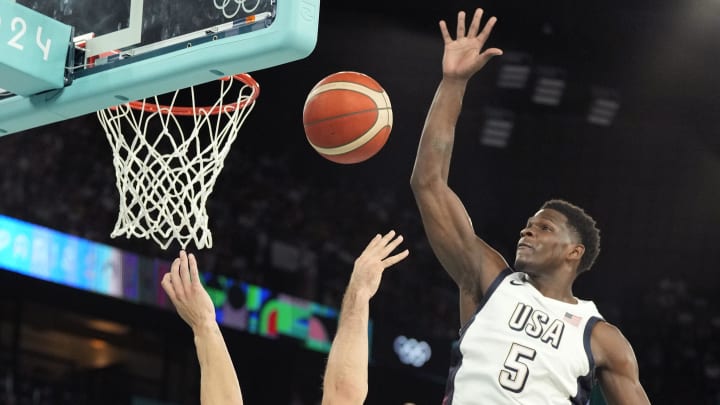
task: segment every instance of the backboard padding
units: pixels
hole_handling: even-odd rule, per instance
[[[0,136],[82,115],[125,102],[144,98],[211,81],[227,75],[245,72],[252,72],[304,58],[312,52],[316,44],[319,13],[319,0],[276,0],[274,19],[269,26],[256,27],[251,24],[235,24],[226,32],[212,33],[188,42],[191,46],[182,43],[176,44],[170,52],[154,51],[136,59],[132,57],[113,62],[111,68],[98,67],[77,72],[71,84],[63,88],[27,97],[16,96],[0,98]]]

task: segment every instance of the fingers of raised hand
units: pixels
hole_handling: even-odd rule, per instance
[[[185,292],[181,275],[181,257],[177,257],[173,262],[171,266],[170,277],[170,281],[174,290],[176,298],[182,299],[185,295]]]
[[[456,33],[456,37],[457,39],[461,38],[465,36],[465,12],[463,11],[459,11],[461,12],[458,12],[457,22]]]
[[[471,37],[476,37],[478,34],[480,28],[480,24],[483,14],[483,10],[479,8],[475,10],[475,12],[469,28],[468,31],[468,36]]]
[[[402,235],[397,235],[395,231],[392,230],[383,235],[378,234],[374,237],[358,259],[357,258],[356,263],[368,263],[373,262],[381,264],[384,269],[396,263],[405,258],[408,254],[407,250],[391,257],[387,257],[403,242],[404,239]]]
[[[384,268],[386,268],[390,267],[406,258],[409,254],[409,251],[410,250],[406,249],[401,252],[392,256],[388,257],[382,261]]]
[[[443,20],[442,19],[439,23],[440,28],[442,37],[445,44],[450,43],[452,40],[447,27],[447,23]]]
[[[363,256],[367,254],[375,248],[382,239],[382,235],[378,234],[376,234],[371,240],[365,248],[361,254],[361,256]]]
[[[183,286],[188,287],[190,286],[192,280],[191,278],[189,262],[187,253],[183,250],[181,250],[179,255],[180,263],[179,274],[182,279]]]
[[[395,237],[396,233],[394,230],[390,231],[384,235],[382,237],[380,245],[382,248],[386,247],[391,240]]]
[[[483,41],[487,40],[487,39],[491,33],[496,22],[497,22],[497,18],[493,16],[488,20],[483,28],[483,29],[477,37]],[[479,20],[478,23],[479,25]]]
[[[383,253],[383,257],[387,257],[393,250],[395,250],[404,239],[402,235],[398,235],[396,238],[386,243],[382,253]],[[393,234],[394,236],[394,231]]]
[[[172,281],[172,277],[171,273],[165,273],[161,281],[161,285],[166,293],[173,302],[175,301],[176,297],[175,291],[174,288]]]
[[[406,248],[405,251],[390,257],[388,257],[404,240],[403,235],[397,235],[395,231],[391,231],[383,236],[383,242],[377,252],[377,256],[384,269],[385,268],[390,267],[406,257],[408,253]]]
[[[394,231],[391,231],[384,235],[377,234],[369,243],[360,256],[364,256],[374,254],[378,252],[381,252],[383,247],[387,245],[388,241],[395,235]]]
[[[189,272],[191,279],[190,281],[194,284],[197,285],[199,284],[200,280],[199,272],[196,258],[195,257],[192,253],[188,255]]]

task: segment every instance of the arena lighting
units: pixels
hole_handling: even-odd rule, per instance
[[[545,66],[545,67],[538,67],[538,74],[532,98],[533,103],[542,105],[555,106],[559,105],[562,99],[566,85],[565,78],[566,74],[564,70],[559,68]]]
[[[507,147],[514,125],[515,114],[508,110],[493,108],[485,108],[485,121],[480,134],[480,142],[482,145],[496,148],[503,148]]]
[[[589,123],[602,126],[610,126],[614,120],[620,105],[618,93],[612,89],[597,87],[593,87],[592,92],[592,101],[588,111],[587,120]]]
[[[408,338],[405,336],[401,335],[394,338],[393,347],[395,352],[402,363],[407,365],[411,365],[417,368],[421,367],[431,358],[432,352],[430,345],[424,341],[419,341],[413,338]]]
[[[105,320],[97,319],[88,319],[86,322],[89,327],[96,330],[107,333],[118,335],[123,335],[128,333],[130,328],[128,326],[124,325],[118,323]]]
[[[513,51],[509,51],[504,53],[501,59],[502,63],[498,76],[497,85],[499,88],[510,89],[522,89],[526,87],[531,70],[531,56],[525,53]]]

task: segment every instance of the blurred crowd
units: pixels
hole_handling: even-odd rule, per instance
[[[395,228],[404,235],[411,255],[402,265],[387,274],[380,293],[373,302],[372,318],[418,334],[453,340],[459,327],[455,286],[440,268],[427,243],[408,185],[402,190],[369,181],[359,184],[300,170],[291,151],[278,149],[264,155],[235,145],[207,206],[214,243],[213,249],[197,253],[203,270],[225,275],[337,308],[356,256],[373,234]],[[0,213],[147,256],[169,258],[176,253],[162,251],[150,241],[108,237],[116,219],[118,199],[110,149],[98,125],[89,117],[41,128],[28,134],[16,134],[0,138]],[[682,279],[680,273],[677,279],[652,280],[644,291],[624,299],[597,303],[608,320],[618,325],[634,346],[640,366],[641,380],[654,403],[720,404],[720,300],[714,288]]]

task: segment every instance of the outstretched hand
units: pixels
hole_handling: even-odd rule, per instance
[[[187,255],[185,251],[181,251],[178,258],[173,261],[171,271],[165,274],[161,282],[163,288],[171,300],[179,315],[194,331],[198,327],[205,325],[209,322],[215,322],[215,309],[210,297],[201,283],[196,260],[193,254]]]
[[[387,268],[399,262],[407,257],[409,253],[407,249],[394,255],[389,256],[400,244],[404,240],[400,234],[395,238],[396,233],[391,231],[382,236],[379,234],[374,237],[362,253],[355,261],[353,272],[350,280],[348,289],[354,289],[359,293],[366,294],[368,299],[372,297],[377,292],[382,276],[383,271]]]
[[[476,9],[471,23],[466,33],[465,11],[458,12],[456,38],[453,40],[448,30],[446,22],[442,19],[439,23],[445,47],[443,59],[443,75],[447,77],[467,80],[484,66],[492,57],[502,55],[503,51],[495,47],[482,50],[497,20],[495,17],[491,17],[480,32],[480,25],[483,14],[483,9]]]

